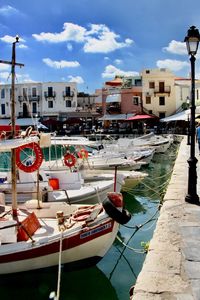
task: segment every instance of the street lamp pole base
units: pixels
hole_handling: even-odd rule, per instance
[[[198,161],[194,154],[188,160],[189,169],[188,167],[188,178],[188,190],[187,194],[185,198],[185,201],[192,204],[200,205],[198,193],[197,195],[197,176],[196,165]],[[194,149],[193,150],[194,152]]]
[[[200,205],[199,198],[197,194],[192,195],[188,194],[187,194],[185,198],[185,201],[191,204]]]

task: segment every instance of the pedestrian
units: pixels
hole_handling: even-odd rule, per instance
[[[199,153],[200,155],[200,123],[198,123],[198,125],[196,129],[196,140],[198,143]]]

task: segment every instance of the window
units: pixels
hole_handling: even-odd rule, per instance
[[[165,112],[161,112],[160,111],[159,116],[160,119],[165,118]]]
[[[48,87],[48,97],[53,97],[53,87]]]
[[[146,104],[151,104],[151,97],[150,96],[146,96]]]
[[[197,88],[197,100],[199,100],[199,90]]]
[[[72,101],[68,100],[66,102],[66,107],[71,107],[71,102]]]
[[[37,113],[37,104],[38,103],[34,102],[32,104],[32,113]]]
[[[5,104],[1,104],[1,114],[4,115],[5,115]]]
[[[65,87],[65,95],[69,97],[71,93],[70,92],[70,87]]]
[[[159,97],[159,105],[165,105],[165,97],[161,96],[163,97]]]
[[[32,97],[36,97],[37,96],[37,92],[36,87],[33,87],[32,90]]]
[[[48,108],[53,108],[53,101],[48,101]]]
[[[140,79],[135,79],[135,86],[142,86],[142,80]]]
[[[136,96],[133,96],[133,104],[135,105],[139,105],[139,101],[140,97]]]
[[[153,111],[151,110],[148,111],[149,114],[153,114]]]
[[[23,88],[23,96],[26,97],[27,95],[27,88]]]
[[[1,89],[1,99],[5,98],[5,89]]]
[[[160,93],[164,93],[165,89],[165,82],[159,82],[159,91]]]
[[[154,89],[155,87],[155,82],[151,81],[150,83],[149,81],[149,87],[150,89]]]
[[[149,74],[150,72],[150,70],[146,70],[146,74]]]

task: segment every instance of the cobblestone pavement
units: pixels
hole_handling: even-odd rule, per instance
[[[188,165],[187,160],[190,155],[190,146],[187,145],[187,138],[185,137],[181,142],[170,183],[165,196],[164,201],[153,237],[150,243],[150,247],[142,269],[137,279],[134,290],[134,295],[130,298],[133,300],[166,300],[170,299],[183,300],[200,300],[200,206],[191,204],[185,202],[185,197],[187,193],[188,179]],[[197,191],[200,197],[200,159],[198,148],[196,144],[196,158],[199,159],[197,163]]]

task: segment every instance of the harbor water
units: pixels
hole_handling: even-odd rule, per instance
[[[134,283],[142,267],[145,257],[145,253],[154,230],[159,212],[160,203],[168,183],[176,156],[178,144],[172,144],[165,154],[155,154],[149,166],[141,170],[149,174],[142,183],[129,192],[124,193],[124,199],[126,207],[132,215],[132,219],[128,224],[121,226],[114,244],[102,260],[96,266],[77,271],[68,271],[63,267],[62,269],[60,287],[60,300],[75,300],[84,299],[107,300],[129,300],[129,290]],[[54,291],[56,295],[58,280],[58,269],[54,268],[47,270],[41,270],[19,274],[1,276],[0,283],[0,294],[2,300],[20,299],[21,300],[36,300],[53,299]]]

